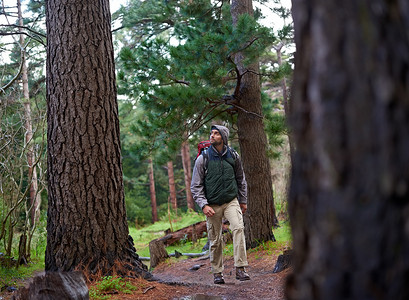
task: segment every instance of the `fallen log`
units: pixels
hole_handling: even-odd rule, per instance
[[[167,246],[171,245],[183,239],[192,240],[197,239],[197,237],[202,237],[204,232],[207,232],[206,221],[201,221],[181,229],[174,232],[169,233],[163,237],[158,240],[160,240]]]
[[[209,254],[209,252],[208,251],[204,251],[200,253],[181,253],[175,250],[175,253],[169,253],[168,256],[171,257],[175,257],[177,258],[182,256],[186,256],[190,258],[192,258],[201,257]],[[140,255],[139,259],[142,261],[150,261],[150,257],[141,257]]]
[[[170,253],[169,256],[171,257],[175,257],[177,258],[181,256],[186,256],[190,258],[194,258],[203,256],[208,254],[210,252],[206,251],[199,253],[182,253],[175,251],[175,253]]]
[[[202,221],[183,228],[174,232],[169,232],[167,229],[165,237],[159,238],[159,240],[163,242],[165,246],[168,246],[178,242],[182,240],[183,239],[196,242],[197,239],[203,236],[203,233],[208,231],[207,230],[206,221]],[[223,232],[227,232],[228,230],[228,224],[224,222],[223,227]]]

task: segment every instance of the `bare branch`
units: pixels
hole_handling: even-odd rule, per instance
[[[5,91],[8,88],[18,79],[22,72],[23,66],[24,61],[21,61],[19,68],[19,70],[15,77],[10,80],[7,84],[2,87],[0,87],[0,95],[2,95]]]
[[[259,114],[254,112],[248,111],[242,107],[237,104],[232,104],[232,106],[233,106],[248,114],[250,114],[262,119],[263,119],[263,116]]]
[[[26,29],[28,31],[44,38],[46,38],[46,35],[37,31],[34,30],[29,27],[25,26],[16,25],[10,24],[0,24],[0,26],[5,27],[17,28],[21,30],[22,29]],[[20,34],[23,32],[19,31],[18,33],[14,33],[16,34]],[[4,33],[0,32],[0,36],[1,35]]]

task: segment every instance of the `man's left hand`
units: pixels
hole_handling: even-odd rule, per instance
[[[241,203],[240,204],[241,210],[243,214],[247,211],[247,204]]]

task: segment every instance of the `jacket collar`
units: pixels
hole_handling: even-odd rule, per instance
[[[223,145],[223,150],[221,154],[223,157],[227,152],[227,146],[225,145]],[[212,145],[211,146],[211,147],[215,153],[216,156],[218,153],[219,153],[216,148]]]

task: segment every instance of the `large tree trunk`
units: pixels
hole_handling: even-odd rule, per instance
[[[235,61],[241,78],[239,89],[234,95],[239,104],[237,124],[238,130],[238,135],[244,171],[246,175],[248,187],[248,212],[244,215],[246,241],[247,247],[254,247],[261,242],[271,240],[275,240],[272,229],[275,213],[275,209],[271,210],[271,203],[273,199],[272,180],[269,160],[266,153],[267,145],[267,140],[264,128],[262,113],[261,92],[259,74],[259,66],[258,62],[250,65],[244,65],[245,56],[239,52],[235,57]],[[253,15],[252,0],[233,0],[231,4],[231,12],[233,20],[233,24],[236,25],[240,15],[247,14]]]
[[[174,174],[173,161],[168,161],[167,166],[168,175],[169,187],[169,192],[170,202],[174,211],[177,212],[177,205],[176,190]]]
[[[132,239],[128,237],[128,230],[124,198],[116,91],[113,48],[110,27],[111,20],[108,0],[94,1],[72,1],[48,0],[46,5],[47,17],[47,58],[48,152],[48,200],[47,247],[45,257],[45,270],[50,271],[70,271],[76,268],[84,268],[93,273],[109,274],[116,268],[124,267],[137,275],[147,277],[151,276],[136,254]]]
[[[409,238],[408,231],[409,209],[409,61],[409,7],[406,1],[371,0],[315,1],[293,1],[293,12],[297,50],[296,54],[292,106],[292,126],[296,148],[293,158],[292,179],[289,199],[294,249],[294,272],[287,285],[288,299],[409,299]]]
[[[189,144],[186,140],[182,143],[181,150],[182,161],[184,172],[184,176],[186,191],[187,205],[189,209],[194,210],[194,201],[192,196],[190,187],[192,174],[191,176],[191,166],[190,153]]]
[[[154,175],[153,162],[150,158],[149,160],[149,178],[150,196],[151,200],[152,216],[152,222],[154,223],[158,221],[157,206],[156,195],[155,184]]]

